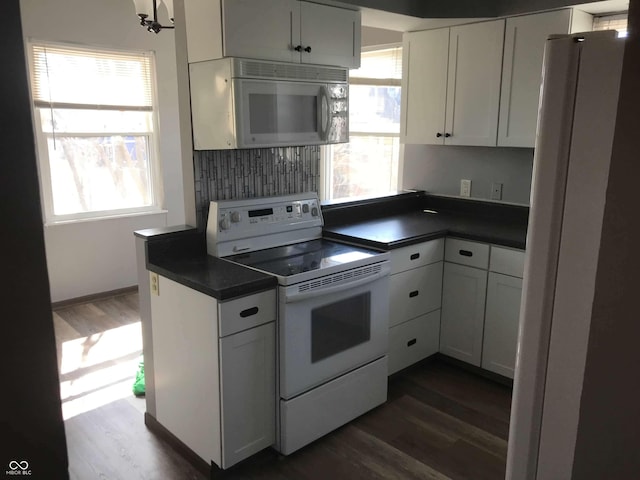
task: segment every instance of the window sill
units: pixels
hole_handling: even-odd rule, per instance
[[[112,214],[108,215],[83,218],[78,218],[55,221],[48,221],[44,223],[44,227],[54,227],[64,225],[75,224],[89,222],[94,222],[114,220],[133,217],[138,217],[160,215],[166,215],[169,211],[164,209],[158,209],[160,210],[155,210],[117,214]]]

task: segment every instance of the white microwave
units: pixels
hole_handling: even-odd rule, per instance
[[[349,129],[348,106],[348,69],[309,65],[280,63],[234,58],[214,60],[189,64],[194,150],[207,150],[312,145],[340,143],[347,142]]]

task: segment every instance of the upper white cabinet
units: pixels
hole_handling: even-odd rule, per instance
[[[189,0],[185,5],[185,15],[189,64],[224,57],[238,57],[287,62],[329,65],[356,68],[360,65],[360,54],[361,24],[359,11],[295,0]]]
[[[498,136],[497,145],[511,147],[534,147],[535,141],[544,46],[550,34],[564,34],[579,31],[592,30],[592,16],[579,10],[566,9],[537,14],[507,18],[506,25]]]
[[[404,38],[403,112],[401,135],[403,143],[451,145],[475,145],[496,146],[503,44],[505,20],[497,20],[429,31],[407,33]]]

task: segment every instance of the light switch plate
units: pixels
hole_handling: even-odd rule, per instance
[[[460,186],[460,196],[466,197],[470,197],[471,189],[471,180],[467,179],[461,179]]]
[[[503,184],[501,183],[493,182],[491,186],[491,196],[490,198],[494,200],[501,200],[502,198],[502,194]]]

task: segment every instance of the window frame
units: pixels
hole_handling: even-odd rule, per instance
[[[158,138],[159,124],[156,66],[156,56],[154,51],[149,51],[79,44],[68,42],[55,42],[29,38],[27,44],[27,56],[29,71],[29,85],[39,178],[44,225],[48,226],[71,223],[102,220],[121,217],[155,214],[166,212],[162,207],[163,195],[159,142]],[[54,214],[53,190],[48,140],[51,135],[43,130],[41,114],[46,110],[35,101],[33,87],[34,46],[41,46],[74,50],[84,50],[89,53],[97,51],[116,54],[120,53],[134,55],[147,56],[150,60],[151,106],[151,131],[145,132],[69,132],[53,133],[54,137],[104,137],[121,136],[146,137],[150,186],[151,205],[92,211],[58,215]],[[62,109],[74,109],[70,104],[63,104]],[[131,107],[129,111],[140,111],[139,107]],[[90,105],[78,103],[79,109],[83,105]],[[88,110],[96,111],[95,107]]]
[[[320,170],[320,190],[319,194],[322,201],[333,203],[338,203],[370,198],[375,198],[372,196],[354,197],[347,197],[336,199],[332,198],[333,186],[333,173],[331,149],[334,145],[325,145],[321,147]],[[349,131],[349,139],[353,136],[358,137],[389,137],[398,139],[398,155],[395,190],[399,190],[401,183],[401,174],[403,166],[403,145],[400,141],[400,132],[372,132],[356,131],[352,130],[350,124]],[[349,76],[349,86],[353,85],[376,86],[396,86],[402,88],[402,78],[398,79],[394,78],[379,78],[353,77]],[[400,43],[387,44],[370,46],[362,48],[362,53],[398,48],[402,50],[404,44]],[[351,101],[350,99],[349,110],[351,110]]]

